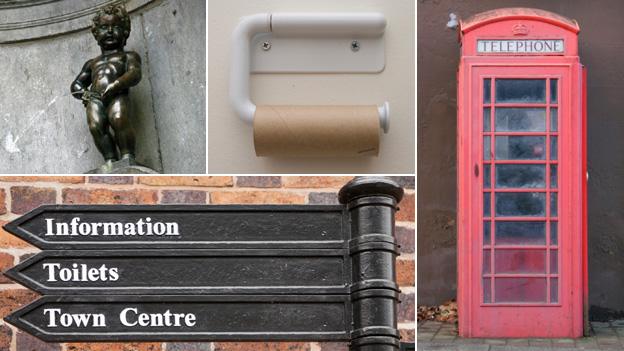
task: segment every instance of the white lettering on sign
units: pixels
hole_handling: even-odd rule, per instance
[[[151,217],[142,218],[135,222],[128,222],[124,223],[118,222],[81,222],[80,217],[74,217],[69,223],[65,222],[56,222],[51,218],[46,218],[46,236],[95,236],[99,235],[110,236],[155,236],[179,236],[179,227],[177,222],[152,222]]]
[[[116,281],[119,279],[118,268],[107,268],[105,264],[101,265],[99,268],[89,267],[85,264],[81,264],[73,263],[71,267],[61,267],[61,264],[57,263],[44,263],[42,266],[44,270],[47,270],[48,276],[48,282],[55,282],[59,280],[66,282],[69,281],[77,282],[112,281]]]
[[[106,327],[106,322],[105,315],[101,314],[74,314],[62,313],[61,309],[44,309],[43,313],[48,316],[48,327],[54,328],[59,326],[66,327]]]
[[[564,53],[564,39],[537,39],[533,40],[529,39],[521,40],[510,39],[508,40],[477,40],[477,52],[482,53],[520,54],[542,54],[555,53],[560,54]]]
[[[196,316],[191,313],[186,314],[184,313],[171,313],[169,309],[162,313],[139,313],[138,308],[126,308],[120,312],[120,321],[123,325],[131,327],[138,325],[144,327],[157,327],[170,326],[181,327],[183,322],[186,327],[193,327],[196,323]]]

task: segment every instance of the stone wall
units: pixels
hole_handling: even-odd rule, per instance
[[[162,176],[132,177],[97,176],[89,177],[76,176],[56,177],[36,176],[26,177],[0,176],[0,226],[43,204],[338,204],[336,193],[352,177],[328,177],[272,176],[262,177],[232,176],[194,177]],[[265,351],[287,350],[292,351],[348,351],[347,343],[330,342],[322,343],[299,342],[179,343],[45,343],[0,320],[0,350],[75,351],[129,350],[142,351],[197,351],[201,350],[230,351],[248,350]],[[404,342],[413,342],[415,329],[414,248],[415,233],[414,226],[415,198],[414,177],[393,177],[406,191],[396,218],[396,234],[401,254],[396,261],[397,280],[401,290],[398,320]],[[31,245],[0,229],[0,271],[4,271],[40,251]],[[38,295],[0,275],[0,317],[4,317],[12,311],[36,299]]]
[[[84,108],[80,101],[70,96],[69,86],[87,60],[99,55],[99,49],[88,28],[94,12],[106,0],[62,0],[53,2],[32,0],[14,3],[22,6],[1,5],[0,10],[0,62],[2,66],[0,97],[0,174],[34,173],[41,174],[83,173],[100,165],[104,160],[95,147],[87,126]],[[137,160],[153,169],[167,173],[205,173],[205,19],[206,3],[202,0],[131,0],[126,4],[131,16],[132,29],[126,48],[140,54],[142,58],[143,78],[139,85],[131,89],[132,118],[137,134]]]

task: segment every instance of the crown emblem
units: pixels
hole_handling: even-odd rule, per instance
[[[518,36],[522,35],[526,35],[529,33],[529,29],[526,25],[522,24],[517,24],[512,27],[512,31],[513,35],[518,35]]]

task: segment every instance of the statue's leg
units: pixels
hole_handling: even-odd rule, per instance
[[[115,145],[109,132],[108,131],[108,124],[103,104],[98,101],[90,101],[86,107],[87,117],[89,129],[94,139],[97,148],[101,154],[102,154],[106,161],[114,161],[116,158],[116,154]]]
[[[135,154],[135,133],[130,120],[129,111],[129,99],[127,95],[119,95],[112,99],[108,107],[108,120],[115,133],[115,139],[119,148],[120,152],[122,158],[134,158]]]

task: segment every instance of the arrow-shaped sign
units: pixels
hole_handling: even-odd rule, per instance
[[[83,250],[43,251],[5,272],[10,278],[40,293],[53,295],[74,294],[96,295],[101,294],[276,294],[347,294],[350,277],[348,266],[348,251],[339,249],[271,249],[235,250],[229,249],[203,250]]]
[[[46,341],[103,341],[134,340],[143,341],[194,340],[198,341],[221,340],[348,340],[351,323],[351,306],[348,295],[246,296],[153,296],[45,296],[5,318],[6,321]]]
[[[50,205],[40,207],[5,225],[4,229],[42,249],[109,249],[132,248],[319,248],[342,248],[346,239],[347,221],[343,206],[325,205],[266,205],[248,206],[238,205],[216,206],[172,205],[137,206],[113,205],[82,205],[68,206]]]

